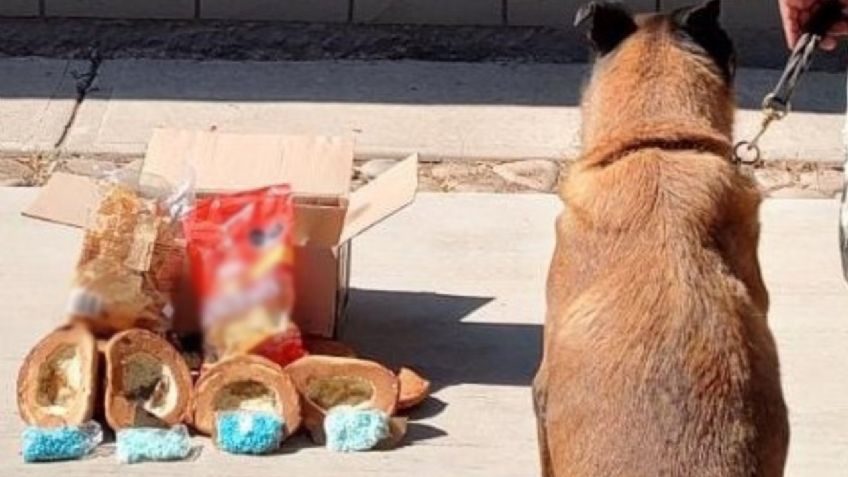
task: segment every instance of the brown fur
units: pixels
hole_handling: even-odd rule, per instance
[[[663,16],[639,17],[639,29],[597,65],[583,101],[583,158],[575,165],[561,192],[567,207],[557,222],[557,243],[548,278],[544,354],[534,385],[543,473],[545,477],[682,476],[781,476],[784,468],[789,430],[781,389],[776,348],[766,320],[768,298],[757,259],[759,194],[753,183],[728,160],[734,108],[732,87],[707,56],[691,53],[672,33],[671,21]]]

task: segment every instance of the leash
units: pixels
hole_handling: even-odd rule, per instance
[[[843,16],[842,11],[844,7],[840,0],[828,0],[817,9],[804,27],[804,32],[793,49],[782,75],[775,89],[765,97],[762,106],[763,118],[759,131],[751,140],[737,142],[732,153],[735,164],[756,165],[761,163],[761,151],[759,147],[759,142],[771,124],[784,118],[791,110],[791,99],[804,73],[809,69],[818,46],[827,33]]]
[[[733,149],[733,162],[738,165],[759,165],[762,161],[759,142],[771,124],[784,118],[791,110],[791,99],[804,73],[809,69],[818,46],[829,30],[840,20],[844,18],[843,11],[844,6],[840,0],[827,0],[813,14],[804,28],[804,32],[793,49],[783,73],[775,89],[765,97],[762,105],[763,117],[759,132],[750,140],[738,142]],[[848,282],[848,156],[844,168],[844,183],[840,209],[839,230],[839,247],[844,278]]]

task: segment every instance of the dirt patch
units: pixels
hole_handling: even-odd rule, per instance
[[[419,167],[419,191],[426,192],[541,193],[555,193],[562,178],[566,176],[572,162],[534,159],[525,161],[510,161],[488,160],[483,161],[449,160],[422,162]],[[745,171],[753,175],[766,196],[790,198],[832,198],[841,195],[843,168],[841,164],[809,161],[770,161],[754,169],[749,168]],[[122,167],[140,167],[140,158],[133,156],[86,156],[58,157],[46,155],[36,155],[23,157],[6,156],[0,158],[0,186],[42,186],[53,172],[60,171],[89,176],[99,176]],[[354,189],[360,187],[373,178],[369,173],[368,161],[357,161],[352,180]],[[386,162],[385,158],[373,161]]]
[[[103,176],[120,168],[133,166],[133,162],[138,160],[138,157],[96,156],[61,156],[57,153],[45,152],[26,154],[19,154],[7,153],[0,155],[0,186],[36,187],[44,185],[52,174],[56,172],[66,172],[81,175],[95,177]]]

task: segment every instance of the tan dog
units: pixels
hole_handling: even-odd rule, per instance
[[[590,36],[599,57],[583,98],[583,154],[561,191],[568,208],[558,219],[556,247],[549,275],[543,360],[533,385],[544,475],[557,477],[670,476],[782,476],[787,451],[789,428],[781,389],[777,352],[766,319],[768,300],[757,259],[759,192],[730,160],[733,115],[733,47],[718,23],[720,3],[716,0],[667,15],[633,16],[616,4],[591,4],[578,14],[578,21],[590,23]]]

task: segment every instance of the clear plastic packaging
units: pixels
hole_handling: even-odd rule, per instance
[[[67,311],[73,321],[84,321],[97,335],[106,336],[131,328],[144,328],[161,334],[170,329],[173,312],[172,299],[179,283],[185,256],[185,245],[179,219],[193,199],[191,180],[177,188],[169,187],[165,180],[147,176],[143,177],[132,171],[113,174],[101,180],[100,200],[90,215],[85,231],[82,250],[77,266],[67,307]]]
[[[269,412],[238,410],[236,411],[223,411],[216,414],[215,443],[218,448],[224,451],[235,454],[250,454],[254,455],[267,454],[273,452],[279,448],[284,436],[284,423],[282,417]]]
[[[188,428],[184,425],[177,425],[168,429],[154,428],[128,428],[117,431],[116,436],[116,450],[118,461],[125,464],[153,461],[168,461],[185,460],[191,456],[193,451]]]
[[[29,426],[22,432],[22,455],[25,462],[44,462],[79,459],[91,453],[104,440],[101,426],[96,421],[90,421],[83,424],[75,426],[43,427]]]

